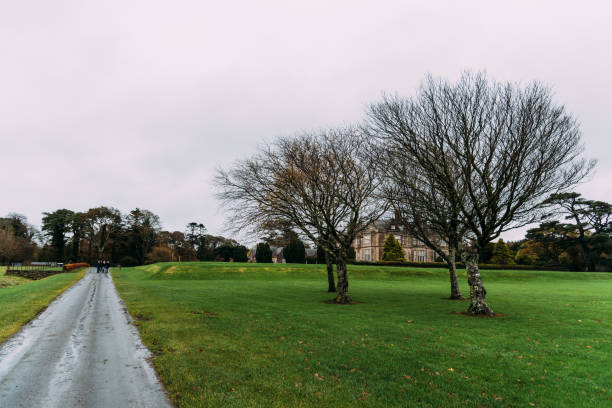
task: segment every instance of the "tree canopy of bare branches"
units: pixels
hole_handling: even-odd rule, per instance
[[[507,230],[540,220],[548,195],[569,190],[585,177],[594,164],[581,158],[582,150],[580,127],[575,118],[562,107],[553,103],[551,89],[537,82],[523,86],[489,81],[483,73],[466,73],[455,83],[428,77],[415,98],[386,97],[379,103],[371,106],[369,113],[369,127],[388,147],[390,155],[400,151],[400,160],[406,160],[407,166],[415,166],[410,175],[417,179],[407,187],[416,186],[416,190],[407,192],[407,197],[420,196],[422,189],[428,189],[432,198],[438,195],[439,201],[424,209],[430,224],[435,221],[436,205],[442,204],[458,211],[458,218],[472,244],[465,247],[464,256],[467,266],[471,301],[468,314],[494,314],[485,301],[486,294],[478,268],[478,250]]]
[[[398,140],[391,138],[385,138],[374,150],[378,156],[379,170],[384,177],[383,198],[391,204],[395,218],[406,227],[410,234],[416,237],[437,253],[448,264],[450,281],[450,299],[463,299],[459,286],[456,270],[456,257],[459,252],[460,245],[466,232],[466,227],[461,215],[461,207],[458,201],[463,195],[464,187],[461,183],[461,178],[449,176],[458,173],[451,160],[440,160],[445,154],[438,144],[412,144],[405,146]],[[376,120],[372,120],[366,126],[366,130],[374,140],[380,134]],[[444,178],[447,189],[440,188],[437,183]],[[448,190],[459,193],[448,194]]]
[[[280,222],[292,225],[313,242],[335,257],[338,277],[336,303],[350,302],[346,264],[350,247],[355,237],[386,212],[387,207],[378,200],[378,190],[381,184],[379,174],[366,148],[368,139],[356,127],[303,134],[295,137],[283,137],[270,144],[264,145],[257,154],[249,159],[237,162],[231,169],[218,171],[216,178],[218,194],[230,216],[229,220],[235,229],[256,232],[273,222]]]

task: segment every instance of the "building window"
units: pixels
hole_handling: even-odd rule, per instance
[[[371,244],[371,238],[370,234],[366,234],[368,235],[364,235],[363,240],[363,246],[370,246]]]
[[[412,242],[413,240],[413,246],[424,246],[424,242],[417,238],[418,237],[413,237]]]
[[[401,235],[394,235],[395,239],[401,244],[402,242]]]
[[[364,250],[364,261],[371,261],[371,251],[369,248]]]
[[[413,253],[413,260],[416,262],[425,262],[426,258],[426,251],[424,250],[415,250]]]

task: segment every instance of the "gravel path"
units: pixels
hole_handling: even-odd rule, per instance
[[[142,343],[135,327],[130,324],[131,319],[117,293],[110,275],[96,273],[94,269],[90,269],[84,277],[49,305],[47,309],[3,345],[0,349],[0,407],[167,407],[171,406],[148,360],[150,353]]]

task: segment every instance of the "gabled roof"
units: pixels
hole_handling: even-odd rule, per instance
[[[383,220],[378,220],[373,223],[373,227],[378,230],[404,231],[405,227],[393,219],[381,219]],[[396,229],[392,229],[392,226],[396,227],[394,228]]]

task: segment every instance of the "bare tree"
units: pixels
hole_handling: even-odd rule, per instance
[[[426,180],[437,193],[447,201],[458,204],[470,244],[464,246],[463,257],[466,264],[471,300],[468,313],[475,315],[492,315],[493,312],[486,302],[486,293],[478,267],[479,250],[505,231],[537,221],[541,218],[546,198],[551,194],[568,190],[585,177],[595,164],[579,158],[583,150],[579,125],[564,108],[553,103],[550,89],[537,82],[522,87],[517,84],[489,82],[484,74],[465,73],[456,84],[429,77],[422,85],[417,96],[411,99],[388,97],[370,109],[370,119],[375,124],[381,138],[428,157],[428,159],[416,158],[411,164],[418,165],[418,173],[426,175]],[[427,163],[435,163],[436,155],[439,162],[450,162],[449,172],[443,171],[447,166],[428,167]],[[419,145],[430,149],[420,149]]]
[[[0,217],[0,262],[24,261],[32,258],[37,247],[36,240],[40,241],[41,237],[37,229],[27,222],[27,218],[21,214],[11,213],[4,217]]]
[[[9,263],[15,259],[19,249],[18,237],[15,236],[11,231],[4,229],[0,229],[0,261]]]
[[[362,132],[353,128],[304,134],[300,136],[279,138],[274,143],[264,145],[256,155],[250,159],[237,162],[230,170],[218,170],[216,184],[219,190],[218,197],[224,202],[226,210],[231,214],[229,221],[238,230],[259,231],[273,220],[284,222],[294,226],[310,240],[335,257],[337,269],[336,303],[347,303],[351,301],[348,292],[347,259],[351,245],[356,236],[382,215],[388,209],[377,200],[377,191],[380,186],[380,177],[364,147],[367,141]]]
[[[381,174],[386,175],[383,191],[385,199],[391,203],[395,218],[406,227],[408,231],[437,253],[447,264],[449,270],[450,286],[450,299],[455,300],[464,299],[461,293],[456,272],[456,261],[466,228],[461,216],[461,208],[455,197],[462,197],[462,194],[452,196],[444,193],[445,189],[437,187],[438,181],[444,179],[454,191],[462,191],[461,180],[457,177],[444,177],[456,173],[451,160],[441,160],[445,153],[435,144],[406,144],[395,138],[383,138],[383,145],[377,149]],[[385,134],[379,126],[374,114],[367,128],[368,133],[374,137]]]

